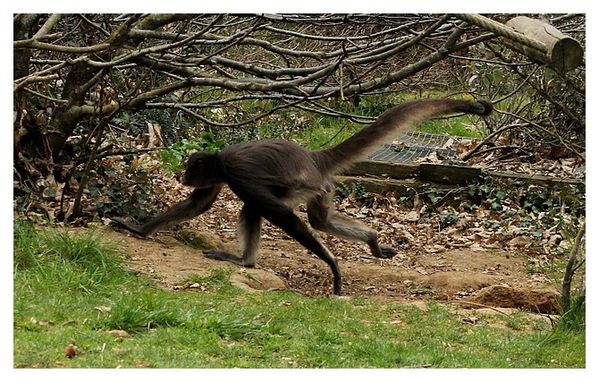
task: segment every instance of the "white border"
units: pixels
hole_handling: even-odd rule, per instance
[[[127,1],[103,0],[94,2],[72,1],[51,2],[17,1],[2,5],[8,9],[1,14],[2,50],[7,55],[3,61],[2,94],[3,137],[0,141],[1,164],[0,169],[2,210],[0,238],[1,273],[0,324],[0,373],[8,381],[38,379],[57,381],[82,377],[101,380],[108,378],[176,378],[180,380],[204,380],[241,379],[245,381],[267,381],[344,380],[361,380],[374,378],[378,381],[419,380],[475,381],[540,380],[545,382],[572,379],[578,381],[589,380],[598,370],[593,360],[597,355],[597,287],[594,277],[598,263],[594,259],[596,246],[595,231],[599,214],[594,198],[598,195],[596,170],[598,150],[590,150],[587,159],[587,217],[588,221],[587,248],[588,261],[587,292],[588,315],[587,324],[587,370],[345,370],[99,370],[14,370],[12,350],[13,339],[12,322],[12,208],[12,143],[8,131],[12,131],[12,14],[18,12],[75,12],[98,13],[121,12],[256,13],[312,13],[316,12],[387,13],[435,13],[458,12],[501,13],[587,13],[587,127],[587,146],[595,148],[598,143],[597,89],[597,43],[599,22],[593,1],[574,0],[566,1],[528,0],[484,2],[470,2],[463,0],[431,1],[349,0],[301,0],[294,3],[280,1],[213,1],[208,4],[202,1]]]

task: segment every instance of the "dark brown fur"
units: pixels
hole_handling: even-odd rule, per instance
[[[418,123],[436,116],[459,112],[486,116],[492,111],[492,105],[484,100],[475,102],[445,99],[409,101],[387,111],[372,124],[337,146],[326,150],[311,152],[296,144],[285,140],[268,140],[242,143],[230,146],[217,153],[198,152],[191,155],[187,162],[182,184],[196,188],[191,196],[142,226],[133,225],[118,218],[112,219],[119,225],[142,236],[146,236],[172,223],[192,218],[209,209],[224,184],[228,184],[231,190],[245,203],[240,215],[239,228],[242,256],[216,251],[204,251],[208,257],[231,262],[248,267],[254,267],[258,248],[262,217],[279,227],[305,247],[317,255],[330,266],[334,277],[334,294],[341,294],[341,275],[335,257],[294,213],[293,209],[300,203],[307,202],[308,221],[313,228],[344,238],[367,243],[374,257],[388,258],[397,254],[393,248],[378,243],[376,231],[332,211],[333,176],[364,156],[394,135]]]

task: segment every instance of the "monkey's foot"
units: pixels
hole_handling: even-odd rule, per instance
[[[245,265],[240,257],[230,253],[217,250],[212,249],[208,250],[203,250],[203,253],[206,257],[214,260],[225,261],[232,263],[236,265],[250,267],[247,265]]]
[[[393,248],[389,246],[385,245],[381,245],[380,247],[381,251],[381,258],[390,258],[394,257],[397,253],[397,251]]]
[[[111,222],[115,223],[116,226],[123,227],[127,228],[130,224],[128,223],[123,219],[119,217],[110,217]]]
[[[335,278],[333,284],[333,294],[337,296],[340,296],[341,294],[342,286],[341,279],[339,278]]]

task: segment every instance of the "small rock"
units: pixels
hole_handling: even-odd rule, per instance
[[[111,330],[107,332],[110,335],[119,338],[126,338],[130,337],[130,334],[124,330]]]
[[[524,247],[530,244],[532,240],[528,237],[522,236],[517,236],[509,241],[507,244],[512,247]]]
[[[409,213],[404,216],[404,220],[410,222],[417,222],[420,218],[420,214],[416,211],[410,211]]]
[[[470,324],[474,324],[478,323],[479,320],[478,317],[473,316],[469,316],[469,317],[462,318],[462,322]]]

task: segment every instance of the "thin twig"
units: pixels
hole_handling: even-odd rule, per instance
[[[569,310],[571,301],[571,286],[575,271],[584,263],[577,261],[582,250],[582,242],[586,229],[586,222],[583,222],[579,229],[574,241],[566,267],[562,284],[562,290],[561,297],[562,309],[564,312]]]
[[[510,317],[510,315],[492,306],[486,305],[484,304],[467,301],[457,300],[448,300],[448,302],[453,303],[462,304],[480,307],[483,308],[487,308],[495,311],[506,316]]]

